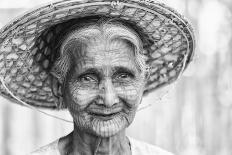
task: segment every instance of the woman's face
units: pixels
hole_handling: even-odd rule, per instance
[[[129,126],[133,120],[138,106],[141,101],[145,82],[144,77],[134,61],[134,55],[131,47],[128,46],[126,42],[117,40],[110,43],[107,43],[99,40],[85,48],[82,48],[82,52],[78,52],[73,57],[75,60],[68,74],[67,74],[63,89],[64,101],[68,108],[74,120],[76,127],[81,130],[101,137],[108,137],[114,135]]]

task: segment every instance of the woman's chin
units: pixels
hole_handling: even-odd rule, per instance
[[[93,127],[92,129],[95,135],[101,137],[110,137],[115,135],[126,128],[127,126],[127,122],[125,122],[121,120],[114,119],[110,120],[99,120],[97,119],[92,122],[93,123]]]

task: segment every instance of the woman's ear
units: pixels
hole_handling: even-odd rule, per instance
[[[147,67],[146,68],[145,74],[145,78],[147,81],[150,77],[151,67],[149,66]]]
[[[51,84],[52,92],[55,97],[59,98],[60,93],[59,90],[61,86],[59,85],[61,85],[58,79],[52,75],[51,80]]]
[[[63,101],[62,89],[62,85],[58,79],[56,77],[52,76],[51,77],[51,87],[53,95],[57,98],[58,103],[57,104],[57,108],[60,109],[66,108],[66,105]]]

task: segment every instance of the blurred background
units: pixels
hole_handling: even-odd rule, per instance
[[[168,4],[186,16],[194,26],[197,40],[196,54],[192,63],[181,78],[176,83],[158,91],[144,98],[142,106],[153,105],[139,110],[133,123],[129,128],[127,132],[129,136],[148,142],[168,150],[178,155],[232,155],[232,62],[232,0],[163,0],[163,2]],[[22,106],[11,103],[3,98],[0,98],[0,155],[24,155],[39,147],[47,144],[71,132],[73,127],[71,123],[64,122],[47,116]],[[42,3],[52,1],[50,0],[0,0],[0,28],[15,17],[19,15],[30,8]],[[67,119],[71,119],[67,112],[51,112]]]

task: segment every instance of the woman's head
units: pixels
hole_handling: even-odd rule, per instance
[[[74,120],[76,127],[80,129],[98,136],[106,137],[111,136],[124,129],[130,125],[136,112],[137,108],[141,101],[144,88],[148,72],[145,58],[142,54],[143,51],[142,42],[138,36],[133,30],[118,22],[108,21],[104,21],[97,24],[91,23],[86,26],[71,29],[65,36],[60,45],[60,56],[56,61],[52,69],[52,73],[59,81],[61,88],[61,92],[63,99],[63,103],[69,110]]]

